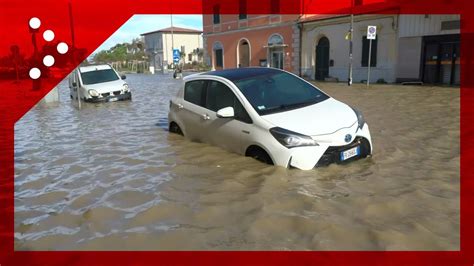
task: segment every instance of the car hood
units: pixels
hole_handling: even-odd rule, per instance
[[[83,87],[87,90],[93,89],[97,91],[99,93],[106,93],[108,92],[121,90],[123,86],[125,83],[123,80],[119,79],[118,80],[107,82],[92,84],[87,85],[83,85]]]
[[[312,136],[331,134],[342,128],[346,128],[350,127],[357,121],[357,117],[352,108],[347,105],[332,98],[328,98],[328,99],[319,103],[296,109],[262,116],[261,117],[275,126],[287,129],[299,133]]]

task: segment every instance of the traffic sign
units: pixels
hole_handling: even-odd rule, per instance
[[[368,26],[367,31],[367,38],[368,40],[372,40],[376,39],[376,26]]]
[[[178,49],[173,49],[173,61],[174,63],[178,63],[180,59],[180,50]]]

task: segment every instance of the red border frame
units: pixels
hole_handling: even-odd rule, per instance
[[[474,92],[472,82],[468,77],[473,73],[474,21],[473,7],[470,1],[428,0],[365,0],[363,6],[356,9],[350,9],[351,0],[280,0],[282,13],[330,14],[365,13],[393,13],[393,9],[402,14],[461,14],[461,141],[461,198],[461,250],[446,252],[431,251],[427,252],[341,252],[337,251],[291,252],[191,252],[58,252],[14,251],[14,199],[14,123],[51,89],[64,78],[66,74],[57,74],[42,80],[41,90],[31,90],[33,83],[27,79],[17,83],[7,76],[3,77],[0,70],[0,166],[0,265],[21,264],[46,264],[51,265],[74,264],[182,264],[190,263],[211,264],[279,264],[411,264],[473,265],[474,195],[473,138],[474,126],[472,125]],[[75,34],[76,42],[74,47],[80,47],[84,53],[73,52],[58,58],[66,62],[63,69],[70,71],[75,67],[74,62],[80,62],[133,14],[211,14],[214,3],[221,3],[221,13],[238,14],[238,0],[219,1],[215,0],[170,0],[166,1],[126,0],[118,2],[110,0],[101,1],[83,0],[40,0],[25,2],[10,0],[0,0],[0,22],[3,36],[0,40],[0,58],[9,55],[11,45],[16,44],[24,54],[31,55],[33,50],[27,24],[30,17],[36,16],[42,19],[42,26],[54,28],[58,40],[64,40],[72,47],[69,29],[68,3],[72,2],[76,30]],[[265,1],[249,1],[248,8],[249,13],[260,14],[270,13],[269,0]]]

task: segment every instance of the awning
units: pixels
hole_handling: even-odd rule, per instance
[[[288,47],[288,44],[273,44],[271,45],[265,45],[262,47],[267,48],[283,48]]]

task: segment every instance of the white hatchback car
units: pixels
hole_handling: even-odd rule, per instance
[[[127,84],[124,80],[125,76],[121,76],[109,65],[92,65],[88,66],[83,66],[79,67],[72,72],[69,77],[69,81],[70,95],[71,99],[77,99],[79,94],[80,99],[89,102],[107,102],[125,100],[131,100],[131,92]]]
[[[319,166],[350,161],[372,155],[372,145],[369,127],[360,112],[332,98],[311,84],[291,73],[273,68],[239,68],[192,75],[184,78],[184,85],[170,102],[169,121],[170,132],[179,133],[190,139],[216,145],[237,153],[252,157],[267,163],[285,167],[293,167],[306,170]]]

